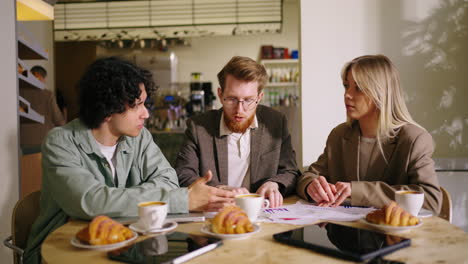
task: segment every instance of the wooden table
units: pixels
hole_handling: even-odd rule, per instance
[[[294,264],[299,263],[350,263],[350,262],[322,255],[309,250],[293,247],[273,241],[272,234],[297,228],[298,226],[283,224],[261,223],[261,232],[242,240],[230,240],[224,241],[224,245],[192,260],[188,263],[254,263],[258,264],[265,263]],[[461,229],[438,217],[424,218],[422,226],[398,235],[413,239],[411,247],[400,250],[386,256],[385,259],[396,260],[408,263],[468,263],[468,235]],[[47,237],[42,246],[42,256],[45,264],[64,263],[69,264],[80,263],[118,263],[107,259],[106,252],[86,250],[75,248],[70,243],[70,239],[88,222],[71,221],[53,232]],[[176,230],[193,234],[202,234],[200,230],[204,223],[191,223],[189,224],[179,224]],[[345,225],[366,228],[364,224],[357,222],[337,222]],[[296,198],[290,198],[285,202],[293,202]],[[140,241],[148,237],[143,236],[136,240]]]

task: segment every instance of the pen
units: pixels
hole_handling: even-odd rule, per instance
[[[174,264],[179,264],[187,261],[198,256],[203,254],[216,248],[222,245],[222,243],[220,240],[219,242],[212,244],[209,245],[191,252],[179,257],[174,259],[171,263]]]

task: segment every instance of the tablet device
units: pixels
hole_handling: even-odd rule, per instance
[[[207,237],[199,235],[195,235],[179,232],[174,232],[169,234],[163,234],[143,240],[128,247],[122,248],[108,252],[107,256],[109,259],[127,263],[133,263],[137,264],[142,263],[147,263],[162,264],[171,263],[175,264],[182,263],[212,250],[222,245],[222,240],[217,238]]]
[[[274,234],[273,237],[277,241],[291,245],[313,250],[317,252],[348,260],[357,261],[364,261],[388,254],[402,248],[410,246],[410,239],[363,229],[329,223],[321,223],[317,225],[306,226],[302,228],[296,229],[290,231]]]

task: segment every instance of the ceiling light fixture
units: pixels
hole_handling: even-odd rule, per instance
[[[194,37],[216,35],[228,35],[246,33],[242,31],[245,26],[254,30],[267,28],[274,32],[281,29],[282,19],[282,0],[263,0],[251,1],[227,0],[223,1],[203,0],[197,0],[171,1],[171,8],[167,9],[167,1],[145,0],[134,1],[126,0],[113,1],[107,0],[81,2],[65,2],[56,4],[55,9],[54,33],[56,41],[61,41],[68,31],[75,31],[84,36],[89,35],[102,35],[113,30],[123,35],[122,39],[131,39],[128,34],[138,35],[142,38],[147,39],[153,38],[155,33],[161,39],[167,37],[171,38],[183,35]],[[113,37],[108,35],[104,38],[110,39]]]

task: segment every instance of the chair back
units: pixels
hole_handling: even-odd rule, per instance
[[[37,218],[39,214],[40,210],[40,191],[36,191],[29,194],[21,200],[17,202],[13,211],[12,218],[12,241],[14,245],[24,250],[26,246],[28,237],[31,229],[32,225]],[[15,263],[20,263],[23,256],[18,256],[18,254],[15,254]]]
[[[443,195],[442,206],[439,216],[440,217],[450,222],[451,224],[452,220],[452,200],[450,194],[444,187],[440,187],[441,190]]]

